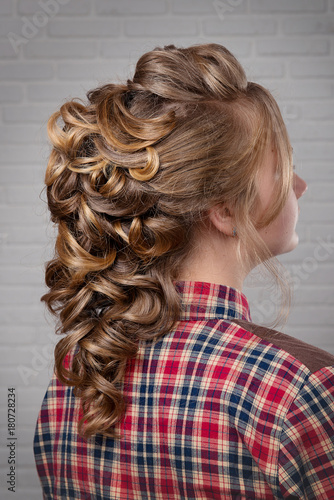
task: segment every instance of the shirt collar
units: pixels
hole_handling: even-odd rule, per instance
[[[181,298],[182,309],[180,320],[198,320],[221,319],[231,320],[232,319],[242,319],[247,321],[251,321],[248,301],[244,294],[232,287],[204,282],[190,281],[176,281],[175,286]]]

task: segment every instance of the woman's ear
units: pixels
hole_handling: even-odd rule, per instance
[[[217,205],[211,208],[210,208],[208,212],[208,216],[210,221],[215,227],[218,231],[227,236],[236,236],[236,230],[234,226],[233,217],[229,208],[225,205]]]

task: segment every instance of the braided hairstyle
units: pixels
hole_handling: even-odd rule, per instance
[[[125,408],[122,386],[127,361],[135,356],[141,341],[157,338],[172,329],[179,317],[180,301],[174,284],[183,261],[191,251],[194,229],[204,220],[208,209],[218,203],[233,203],[240,244],[240,258],[261,263],[270,256],[257,232],[258,227],[267,225],[277,216],[285,202],[291,182],[291,146],[278,106],[269,92],[259,85],[247,81],[244,71],[233,55],[225,48],[216,44],[205,44],[182,49],[171,45],[144,54],[138,61],[133,79],[124,84],[107,84],[88,92],[85,105],[77,99],[65,103],[48,120],[48,133],[52,146],[45,178],[51,219],[58,227],[55,256],[46,266],[46,281],[49,291],[42,297],[51,312],[59,316],[59,333],[66,334],[58,343],[55,350],[55,369],[60,382],[74,387],[74,394],[81,399],[83,416],[79,424],[79,432],[86,437],[99,433],[115,437],[114,425],[122,418]],[[256,180],[263,155],[269,143],[274,144],[278,160],[277,171],[281,178],[272,207],[260,222],[253,219],[258,200]],[[74,361],[67,367],[63,361],[72,352]]]

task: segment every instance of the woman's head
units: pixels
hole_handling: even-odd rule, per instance
[[[134,77],[124,85],[107,85],[88,93],[90,104],[86,107],[74,102],[66,103],[49,124],[49,133],[66,160],[66,167],[50,165],[46,180],[52,193],[56,175],[58,190],[67,192],[66,184],[76,184],[81,194],[81,211],[91,233],[95,226],[89,217],[101,218],[101,231],[112,231],[140,257],[159,257],[177,247],[180,251],[186,242],[181,234],[176,238],[177,226],[181,228],[188,242],[191,230],[213,204],[233,205],[236,225],[241,241],[256,237],[252,226],[266,226],[278,215],[286,201],[292,177],[292,160],[291,147],[280,112],[274,99],[264,88],[247,80],[242,67],[226,48],[211,44],[180,49],[170,46],[147,53],[138,61]],[[272,203],[261,221],[252,220],[258,203],[256,178],[261,174],[261,166],[268,146],[274,147],[277,157],[277,181]],[[56,127],[56,120],[60,114],[66,124],[62,132]],[[71,209],[67,217],[74,215]],[[159,215],[162,224],[159,230]]]
[[[117,419],[120,413],[118,384],[127,359],[135,353],[138,340],[166,333],[178,318],[179,304],[173,282],[178,276],[181,264],[191,250],[193,235],[206,218],[211,208],[220,204],[232,213],[238,236],[240,258],[252,266],[272,256],[259,232],[277,218],[288,198],[292,180],[292,153],[286,129],[276,102],[268,91],[256,83],[248,82],[241,66],[228,50],[216,43],[181,49],[170,46],[153,50],[139,58],[133,79],[123,85],[109,84],[88,92],[88,104],[71,101],[66,103],[49,119],[48,130],[53,147],[46,174],[48,200],[53,221],[60,225],[55,258],[47,265],[46,280],[51,291],[43,297],[51,310],[59,312],[62,332],[70,334],[58,344],[56,352],[57,368],[61,377],[76,387],[86,408],[87,434],[110,423],[110,413]],[[274,151],[276,180],[270,205],[260,217],[259,182],[268,148]],[[80,345],[75,366],[70,373],[63,371],[62,364],[65,354],[76,344]],[[103,407],[99,418],[89,406],[94,403],[93,392],[86,388],[94,386]],[[101,381],[94,378],[96,372],[103,373],[107,391],[101,391]],[[62,117],[63,127],[56,123]]]

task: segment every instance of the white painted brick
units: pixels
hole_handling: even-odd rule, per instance
[[[18,148],[13,145],[3,145],[1,151],[0,164],[5,166],[8,164],[13,164],[17,163],[22,164],[23,159],[26,164],[33,163],[35,164],[39,162],[44,161],[44,158],[41,146],[29,145],[25,145],[24,152],[19,148]]]
[[[332,324],[333,319],[332,314],[332,308],[325,305],[321,306],[322,305],[313,306],[309,305],[309,307],[302,306],[294,307],[291,311],[289,318],[289,322],[293,325],[300,326],[311,326],[317,327],[319,323],[319,318],[321,318],[322,324],[328,326],[330,329]],[[316,334],[312,345],[318,346],[322,346],[321,340]]]
[[[41,213],[44,208],[40,206],[36,201],[30,205],[14,206],[9,209],[3,205],[0,208],[0,219],[1,231],[5,231],[4,226],[14,224],[17,226],[22,224],[26,224],[30,225],[34,223],[38,224],[42,218]],[[11,262],[24,251],[21,245],[16,246],[8,246],[7,251],[6,258],[8,258],[7,264]],[[0,250],[0,254],[5,249],[1,248]],[[31,247],[26,246],[25,248],[26,250]]]
[[[119,61],[106,63],[105,61],[99,62],[89,62],[89,76],[92,80],[92,86],[98,82],[110,82],[111,78],[123,73],[125,64]],[[83,78],[87,79],[87,63],[77,62],[73,63],[59,63],[57,72],[57,76],[62,80],[80,80]]]
[[[55,40],[39,41],[31,41],[24,49],[24,53],[28,58],[43,59],[51,58],[52,59],[88,59],[93,58],[97,53],[97,46],[96,41],[70,41],[72,42]]]
[[[47,80],[53,78],[53,69],[51,64],[45,63],[37,63],[33,62],[25,63],[21,61],[17,62],[2,64],[0,68],[1,70],[1,78],[4,80],[24,81],[27,80]]]
[[[312,80],[304,80],[293,81],[295,80],[274,82],[264,80],[263,85],[267,87],[279,103],[283,101],[294,101],[309,99],[327,99],[333,97],[333,83],[329,81],[319,81],[317,78]]]
[[[54,371],[54,357],[53,353],[54,347],[45,345],[42,351],[34,350],[34,357],[29,358],[24,362],[16,365],[16,370],[19,380],[25,387],[32,386],[41,388],[41,392],[44,392],[45,388],[45,381],[51,379]]]
[[[61,15],[72,16],[76,17],[80,12],[80,15],[85,15],[91,13],[92,9],[92,2],[89,0],[69,0],[69,1],[66,5],[62,6]]]
[[[300,267],[303,262],[311,257],[315,257],[318,252],[327,258],[323,261],[328,265],[334,265],[334,235],[326,235],[326,237],[321,240],[320,239],[312,242],[303,242],[299,243],[297,247],[293,251],[283,255],[279,256],[279,260],[289,269],[293,265],[295,269]],[[303,207],[300,214],[299,219],[308,220],[308,217],[305,213],[305,207]]]
[[[14,345],[10,347],[3,347],[0,352],[0,366],[4,366],[11,367],[15,369],[19,365],[26,362],[30,359],[32,353],[28,351],[30,346],[25,346],[25,351],[23,347],[19,353],[18,347]],[[14,385],[12,381],[10,382]]]
[[[44,285],[44,270],[42,266],[43,265],[31,267],[15,266],[9,266],[8,264],[5,266],[0,266],[0,283],[3,285],[17,283],[19,285],[25,285],[40,286]]]
[[[313,340],[315,336],[314,328],[305,326],[302,327],[289,325],[288,328],[284,327],[284,331],[290,335],[313,345]],[[332,335],[326,327],[317,327],[317,336],[322,339],[323,344],[327,343],[331,345]]]
[[[0,15],[12,15],[13,3],[11,0],[2,0],[0,4]]]
[[[313,58],[309,58],[306,60],[298,60],[290,62],[290,71],[291,75],[297,78],[302,78],[306,77],[317,78],[327,77],[332,78],[334,77],[334,59],[328,58],[325,60],[321,60]]]
[[[295,297],[293,303],[294,307],[302,306],[306,307],[319,304],[320,305],[327,305],[328,308],[334,305],[334,297],[330,288],[323,287],[307,286],[307,284],[303,283],[303,287],[295,293]]]
[[[22,168],[22,166],[13,165],[9,166],[5,165],[1,167],[1,179],[2,183],[7,184],[5,183],[18,185],[27,184],[36,184],[40,187],[41,191],[43,187],[43,182],[46,165],[46,163],[39,167],[29,165],[29,167]],[[22,157],[20,162],[18,159],[18,165],[22,165]]]
[[[324,39],[318,39],[300,38],[296,39],[278,38],[273,38],[267,39],[267,38],[256,41],[257,54],[268,56],[285,55],[324,55],[329,53],[330,48],[329,41]]]
[[[9,245],[0,247],[0,255],[1,261],[6,263],[7,266],[14,265],[22,266],[28,268],[38,266],[43,260],[42,254],[44,249],[35,245],[30,246],[26,245],[25,247],[13,245]],[[24,214],[29,211],[27,209],[23,210],[20,208],[16,207],[11,210],[16,210],[17,212],[21,212],[23,219]]]
[[[320,202],[322,203],[312,204],[303,207],[303,216],[304,220],[306,220],[310,223],[318,222],[321,223],[332,223],[333,221],[334,203],[328,203]]]
[[[43,345],[37,345],[13,346],[9,348],[2,348],[0,354],[0,367],[6,366],[14,368],[17,372],[17,367],[23,365],[38,373],[39,372],[53,365],[54,347],[51,343],[46,343]],[[19,376],[19,382],[24,384],[24,380],[22,380],[23,370],[18,370]]]
[[[40,220],[35,220],[40,223],[40,227],[28,225],[33,221],[29,221],[26,226],[23,227],[19,225],[2,225],[0,233],[0,248],[5,248],[14,246],[23,243],[27,246],[34,244],[40,246],[40,248],[44,248],[45,260],[47,255],[51,257],[52,252],[50,247],[48,246],[51,239],[51,237],[46,235],[45,227],[46,221],[43,226]],[[3,268],[0,261],[0,273],[6,275],[9,262],[2,261],[7,266]],[[24,277],[25,273],[30,269],[29,265],[22,268],[18,267],[17,272],[21,272]],[[12,283],[13,283],[11,275],[7,279]],[[23,211],[22,206],[19,210]],[[1,249],[0,254],[1,256]]]
[[[313,182],[309,187],[307,194],[307,199],[311,202],[329,202],[333,201],[334,183],[326,182],[328,183],[317,183]]]
[[[40,142],[46,140],[46,131],[39,126],[34,126],[30,125],[29,127],[22,125],[0,126],[0,144],[27,144]]]
[[[137,15],[139,16],[144,15],[146,16],[165,13],[167,9],[166,0],[141,0],[140,2],[136,2],[132,0],[122,0],[121,2],[117,0],[95,0],[95,7],[97,15]]]
[[[251,11],[256,12],[284,12],[288,13],[297,12],[321,12],[326,10],[327,6],[326,0],[261,0],[251,0],[250,5]]]
[[[150,43],[144,42],[141,40],[135,42],[132,40],[117,40],[117,42],[113,40],[101,40],[101,56],[105,58],[120,59],[126,60],[130,59],[136,62],[142,54],[149,51],[153,49],[155,45]],[[160,39],[159,42],[160,45]]]
[[[258,316],[255,322],[266,323],[270,316],[274,311],[274,307],[276,307],[278,300],[277,301],[278,294],[273,292],[273,290],[268,288],[264,290],[263,286],[261,289],[256,289],[254,290],[250,289],[250,293],[246,289],[247,298],[252,297],[250,301],[251,303],[251,314],[256,309],[256,317],[260,313],[263,317],[260,322]],[[302,290],[302,286],[297,287],[292,290],[293,296],[293,304],[298,306],[298,298]],[[319,290],[321,294],[325,287],[320,287],[316,285],[313,285],[313,290]],[[307,282],[303,282],[304,286],[306,289],[310,286]],[[283,329],[289,332],[288,327]],[[295,282],[297,282],[297,274],[295,277]],[[288,269],[289,265],[284,267]],[[282,330],[281,327],[277,329]]]
[[[295,295],[294,306],[316,305],[314,304],[333,306],[334,304],[334,293],[332,288],[326,287],[321,288],[317,288],[316,293],[314,287],[312,286],[303,285],[303,288],[299,290]],[[330,271],[330,275],[334,277],[334,271],[332,268]]]
[[[242,63],[242,61],[248,59],[252,52],[252,43],[246,38],[240,38],[232,37],[227,40],[226,46],[238,60]],[[204,39],[202,43],[212,43],[225,44],[218,35],[216,38],[212,37]]]
[[[50,102],[55,102],[59,106],[66,101],[73,98],[81,98],[85,99],[87,91],[91,88],[91,82],[81,82],[69,83],[61,83],[63,82],[53,83],[48,82],[45,84],[35,84],[27,85],[27,94],[30,101],[39,103]]]
[[[175,17],[171,17],[150,19],[140,18],[135,19],[129,19],[125,21],[125,34],[130,37],[141,36],[147,37],[174,36],[192,36],[198,34],[198,22],[196,18],[186,19]]]
[[[123,69],[127,67],[130,61],[134,68],[134,66],[141,55],[152,50],[157,46],[162,47],[166,45],[173,44],[179,47],[186,47],[193,44],[206,43],[217,43],[222,44],[222,40],[218,37],[216,39],[213,37],[198,37],[183,39],[178,36],[176,41],[173,37],[159,37],[158,43],[154,41],[146,41],[142,39],[127,41],[116,40],[118,41],[108,40],[101,40],[101,56],[105,58],[112,58],[114,61],[121,60],[120,65],[123,65]],[[245,57],[250,55],[252,46],[248,40],[240,39],[234,37],[228,40],[228,49],[237,57]]]
[[[44,321],[44,306],[37,302],[29,307],[25,305],[20,307],[20,314],[18,314],[17,307],[13,306],[9,306],[3,309],[1,313],[2,320],[4,325],[8,324],[12,324],[21,325],[19,324],[28,325],[40,325],[41,322]]]
[[[6,338],[6,344],[9,346],[14,345],[26,345],[24,344],[36,345],[52,343],[52,334],[54,337],[56,342],[57,338],[54,332],[54,329],[44,326],[44,334],[41,334],[42,328],[39,324],[34,326],[21,324],[12,325],[6,324],[8,325],[0,325],[0,333],[2,338]],[[45,292],[41,288],[41,296]],[[43,321],[42,315],[39,321]]]
[[[79,37],[83,38],[92,37],[96,37],[97,32],[100,37],[116,37],[120,34],[119,23],[116,19],[109,18],[107,19],[76,19],[74,23],[70,20],[54,20],[53,23],[48,26],[48,31],[50,36],[59,37],[68,37],[66,38]]]
[[[247,2],[243,1],[238,5],[231,6],[228,1],[217,3],[213,0],[173,0],[172,7],[173,12],[180,14],[189,14],[190,13],[200,15],[200,14],[229,13],[236,11],[237,12],[245,12],[247,9]],[[226,4],[227,8],[223,11],[224,10],[218,7],[222,3]]]
[[[0,205],[6,203],[7,196],[6,195],[5,187],[1,186],[0,187]]]
[[[301,283],[300,286],[295,286],[295,298],[302,302],[300,298],[304,292],[304,290],[307,291],[313,287],[317,287],[321,296],[323,297],[322,300],[313,298],[319,303],[323,302],[326,303],[333,303],[334,295],[334,289],[329,290],[324,284],[328,281],[328,276],[334,276],[334,267],[333,258],[329,258],[330,263],[326,262],[318,262],[315,258],[313,253],[311,256],[297,265],[288,265],[286,266],[292,277],[299,278]],[[324,250],[320,255],[325,258],[326,256]],[[323,291],[326,290],[328,295],[327,298]]]
[[[43,12],[49,13],[51,19],[56,15],[62,16],[66,15],[74,15],[76,16],[89,14],[91,10],[91,2],[88,0],[69,0],[67,4],[62,5],[55,0],[54,4],[58,4],[58,9],[55,7],[48,8],[48,4],[47,0],[39,0],[37,3],[36,0],[19,0],[17,9],[19,14],[32,15],[40,10]]]
[[[334,31],[334,20],[332,14],[328,15],[307,16],[289,17],[282,20],[282,26],[284,34],[295,35],[300,35],[302,34],[307,35],[332,34]]]
[[[243,65],[249,80],[257,81],[261,78],[279,78],[284,76],[284,63],[277,60],[273,61],[265,61],[253,60],[255,61],[250,61],[246,64]]]
[[[9,59],[13,59],[17,58],[17,54],[12,45],[6,40],[7,41],[0,40],[0,59],[5,59],[3,60]]]
[[[9,385],[14,387],[18,387],[22,382],[22,377],[17,369],[16,363],[14,367],[4,365],[0,369],[0,380],[7,380]],[[19,443],[21,449],[21,431],[19,434],[20,438]],[[19,414],[19,410],[17,413],[17,419],[18,421]],[[5,436],[7,433],[7,428],[6,431]]]
[[[326,102],[318,101],[314,101],[308,102],[307,106],[304,106],[303,111],[303,117],[306,119],[318,120],[322,121],[333,120],[334,118],[334,101],[326,100]]]
[[[3,106],[3,121],[10,123],[30,123],[34,122],[39,124],[41,127],[45,127],[48,119],[55,110],[56,112],[56,105],[50,105],[40,104],[38,105],[29,105],[11,106]],[[12,87],[3,85],[0,89],[0,97],[8,92],[8,99],[4,99],[4,102],[9,101],[17,101],[22,99],[23,92],[21,87],[15,86]],[[13,89],[11,93],[10,89]],[[13,99],[10,99],[11,95]]]
[[[0,231],[0,246],[4,246],[8,244],[8,235],[7,233],[3,228],[1,233]]]
[[[334,122],[316,123],[304,122],[297,121],[295,122],[290,122],[288,126],[290,137],[293,141],[324,141],[328,140],[329,141],[334,138]]]
[[[26,37],[28,35],[29,37],[31,32],[32,37],[38,37],[42,36],[41,30],[33,31],[28,29],[29,24],[25,17],[21,18],[14,17],[10,17],[6,18],[5,16],[0,19],[0,38],[5,38],[8,40],[9,33],[13,33],[18,36]],[[29,30],[27,32],[24,30]],[[29,38],[26,39],[29,40]]]
[[[38,185],[28,185],[18,186],[14,184],[15,180],[13,178],[13,184],[11,185],[1,187],[0,196],[0,204],[11,206],[20,206],[29,205],[33,202],[40,205],[41,209],[44,208],[42,202],[39,202],[39,198],[41,194],[41,187]]]
[[[39,301],[40,297],[40,290],[31,286],[23,287],[13,287],[5,286],[7,287],[0,286],[0,295],[2,298],[2,305],[16,305],[16,306],[33,304]],[[31,256],[28,257],[31,258]]]
[[[310,224],[310,235],[311,241],[318,241],[319,238],[324,239],[326,240],[328,236],[330,236],[334,234],[332,221],[331,221],[327,224],[322,223],[314,224]]]
[[[0,87],[0,103],[5,102],[3,103],[12,102],[17,102],[22,101],[23,97],[23,88],[21,85],[13,84],[1,84]]]
[[[217,17],[208,18],[203,20],[203,29],[205,34],[208,35],[250,36],[275,34],[277,30],[277,20],[270,17],[265,17],[235,16],[237,17],[231,16],[227,17],[227,14],[226,17],[223,21]]]
[[[23,244],[47,244],[50,238],[45,227],[45,223],[42,219],[39,224],[34,226],[28,224],[24,226],[9,226],[3,225],[1,229],[0,235],[2,235],[3,239],[8,245]]]
[[[315,179],[318,181],[333,182],[334,178],[334,169],[331,161],[325,162],[318,159],[312,159],[311,162],[308,158],[304,158],[301,162],[302,167],[302,171],[303,177],[306,177],[310,179]]]

